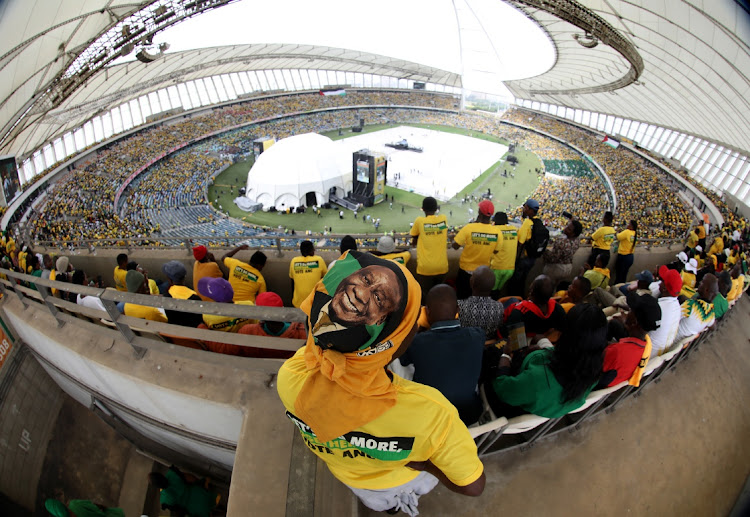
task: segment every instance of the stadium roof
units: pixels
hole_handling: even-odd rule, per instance
[[[151,45],[153,35],[175,23],[233,2],[229,0],[93,0],[53,3],[37,0],[6,0],[0,7],[0,154],[25,155],[111,106],[177,82],[245,70],[300,68],[363,72],[469,89],[464,70],[442,69],[398,58],[316,44],[254,44],[186,51],[163,55]],[[522,10],[545,30],[555,48],[556,59],[550,70],[531,78],[506,81],[505,85],[518,98],[611,114],[693,134],[750,155],[750,26],[747,10],[733,0],[513,0],[506,2]],[[469,39],[493,46],[492,24],[482,23],[480,6],[487,0],[457,0],[451,3],[460,28],[457,45],[465,47]],[[363,16],[353,7],[350,13],[337,13],[337,23],[359,21]],[[119,56],[136,52],[145,60],[110,66]],[[362,30],[382,39],[387,32]],[[278,27],[280,41],[284,39],[284,27]],[[490,48],[487,56],[506,49]],[[484,32],[486,38],[476,38],[477,31]],[[426,13],[436,4],[425,3]],[[474,23],[466,22],[473,12]]]

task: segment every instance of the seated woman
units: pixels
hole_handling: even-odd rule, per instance
[[[607,321],[601,309],[591,304],[579,304],[570,309],[566,317],[566,327],[554,348],[540,348],[534,345],[515,353],[515,359],[503,353],[497,370],[484,384],[485,394],[494,413],[498,416],[511,417],[526,413],[530,413],[549,418],[557,418],[581,406],[599,380],[603,363],[604,351],[607,345]],[[526,354],[522,359],[518,354]]]

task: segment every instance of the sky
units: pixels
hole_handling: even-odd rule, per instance
[[[554,61],[554,50],[545,33],[517,10],[498,0],[379,0],[375,2],[354,2],[350,0],[319,0],[315,2],[299,0],[242,0],[178,24],[158,34],[153,43],[168,42],[170,52],[225,45],[260,43],[296,43],[348,48],[399,58],[462,74],[465,90],[508,96],[500,81],[538,75],[549,69]]]

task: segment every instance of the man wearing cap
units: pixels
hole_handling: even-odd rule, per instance
[[[51,270],[49,279],[53,281],[66,282],[70,282],[70,274],[75,268],[69,263],[69,258],[65,256],[59,257],[55,263],[55,269]],[[51,292],[52,296],[57,296],[58,290],[52,287]],[[61,295],[68,294],[63,292]]]
[[[229,272],[228,279],[234,291],[234,301],[250,301],[254,303],[255,298],[259,292],[266,292],[266,283],[261,271],[265,265],[267,258],[263,252],[257,251],[252,255],[249,264],[232,257],[240,251],[249,249],[248,244],[243,244],[226,253],[223,258],[223,262]]]
[[[539,219],[538,213],[540,206],[538,202],[534,199],[529,198],[522,207],[522,216],[524,220],[518,232],[518,247],[515,270],[514,274],[508,282],[508,293],[523,296],[526,294],[525,285],[527,277],[536,262],[536,258],[529,257],[524,245],[532,239],[532,232],[534,223],[534,219]]]
[[[718,282],[717,278],[714,274],[708,273],[703,278],[698,286],[696,296],[683,302],[681,306],[682,313],[677,335],[674,340],[678,341],[687,337],[696,335],[715,323],[715,314],[713,305],[713,301],[718,291]]]
[[[497,212],[493,217],[493,221],[499,232],[500,240],[496,249],[491,258],[489,266],[493,273],[495,278],[495,282],[492,288],[493,291],[500,291],[512,276],[515,270],[515,266],[518,249],[517,243],[518,239],[518,228],[509,224],[506,212]]]
[[[263,320],[256,323],[250,323],[242,326],[237,333],[242,334],[269,337],[276,337],[292,339],[306,339],[307,333],[303,322],[288,322],[268,320]],[[295,353],[291,351],[271,349],[267,348],[243,347],[241,355],[249,357],[272,358],[288,359]],[[259,294],[256,298],[256,306],[261,307],[283,307],[283,303],[281,297],[276,293],[267,291]]]
[[[627,380],[631,386],[639,386],[643,371],[651,355],[652,345],[649,333],[659,328],[661,317],[661,310],[657,301],[650,294],[638,295],[632,292],[627,298],[629,310],[626,316],[616,316],[610,323],[610,327],[621,327],[615,333],[619,334],[624,332],[626,336],[607,346],[605,352],[602,377],[598,387],[610,387]]]
[[[603,262],[606,268],[609,262],[611,246],[615,239],[616,233],[612,225],[613,219],[613,212],[605,211],[602,222],[604,224],[592,234],[591,238],[592,244],[592,249],[587,261],[590,266],[593,267],[596,259],[600,254],[604,254],[605,258]]]
[[[489,266],[492,255],[502,244],[499,227],[491,225],[491,218],[494,213],[494,206],[491,201],[485,199],[478,204],[479,213],[476,222],[470,223],[463,227],[454,238],[452,245],[454,249],[464,248],[459,261],[459,269],[456,280],[456,287],[458,299],[467,299],[471,294],[470,277],[476,268],[483,265]]]
[[[297,427],[309,449],[326,463],[334,476],[349,487],[368,508],[377,511],[404,512],[411,516],[417,514],[418,498],[441,482],[452,491],[477,497],[484,489],[485,477],[475,444],[455,409],[437,389],[406,380],[387,371],[387,365],[406,351],[415,334],[421,295],[419,285],[402,265],[367,254],[348,252],[317,286],[300,307],[308,316],[307,344],[281,366],[276,386],[288,416]],[[332,317],[341,327],[331,332],[320,332],[320,319]],[[351,306],[354,312],[341,315],[337,309]]]
[[[436,215],[438,208],[437,200],[432,197],[425,197],[422,203],[422,209],[425,215],[416,218],[410,231],[411,245],[417,247],[417,259],[416,278],[420,285],[424,294],[433,286],[442,283],[449,269],[447,255],[447,218],[444,214]]]
[[[299,307],[301,303],[310,293],[327,272],[327,266],[324,261],[320,256],[315,255],[315,249],[313,243],[309,240],[301,241],[300,248],[301,256],[293,258],[290,263],[289,270],[289,274],[293,296],[292,303],[294,307]]]
[[[122,312],[127,316],[135,317],[155,321],[166,323],[168,320],[165,314],[161,309],[154,307],[141,305],[130,303],[125,303],[122,307]],[[149,290],[145,275],[137,270],[129,270],[126,274],[125,281],[128,292],[149,295]]]
[[[176,260],[172,260],[162,265],[162,271],[168,279],[168,285],[165,297],[175,298],[176,299],[201,301],[200,296],[193,290],[184,285],[187,273],[185,266],[180,262]],[[172,310],[165,310],[166,316],[169,322],[173,324],[195,328],[202,322],[202,318],[201,314],[193,312],[187,312]]]
[[[409,250],[397,250],[395,244],[393,237],[388,235],[380,237],[376,250],[370,252],[371,254],[387,260],[392,260],[403,265],[407,264],[411,257],[411,254]]]
[[[652,347],[651,358],[661,355],[668,350],[673,343],[677,333],[681,316],[681,311],[680,304],[677,297],[682,287],[682,279],[677,271],[663,265],[658,268],[658,274],[660,279],[658,304],[661,310],[661,323],[659,328],[649,333],[652,343]]]
[[[251,306],[256,304],[248,300],[238,300],[233,302],[235,294],[230,282],[221,278],[205,277],[200,280],[198,287],[200,294],[217,303],[225,303]],[[207,329],[226,332],[237,332],[243,325],[256,321],[251,319],[231,316],[225,316],[210,314],[203,314],[202,319]]]
[[[219,264],[215,259],[214,255],[207,250],[206,246],[200,245],[192,248],[192,250],[195,261],[193,268],[193,290],[198,291],[198,283],[202,277],[207,277],[220,278],[225,276],[221,269]],[[210,299],[204,297],[199,293],[200,298],[204,301],[210,301]]]

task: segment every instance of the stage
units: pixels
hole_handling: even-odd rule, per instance
[[[450,199],[481,174],[502,158],[508,150],[507,146],[476,138],[444,132],[406,126],[400,126],[395,128],[349,137],[334,142],[344,156],[365,148],[371,151],[385,154],[388,161],[388,180],[387,185],[426,196],[432,196],[442,201]],[[397,150],[385,145],[405,139],[408,141],[409,146],[422,148],[423,152],[417,153],[407,150]]]

